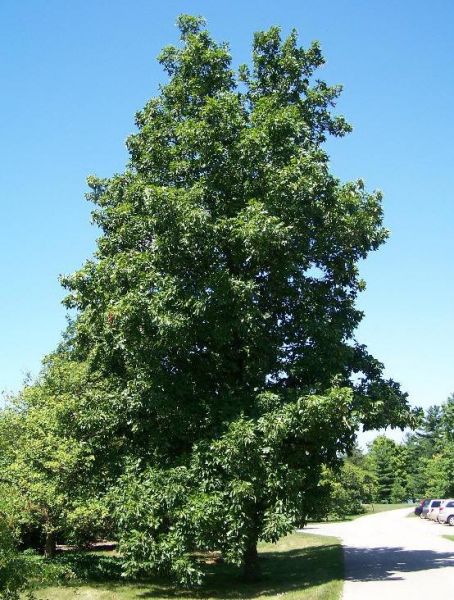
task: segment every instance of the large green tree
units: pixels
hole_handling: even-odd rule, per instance
[[[69,292],[66,305],[77,310],[72,351],[116,386],[115,419],[122,415],[112,436],[122,440],[124,473],[117,498],[123,550],[128,570],[172,572],[185,582],[197,579],[199,572],[190,556],[195,548],[221,549],[226,559],[244,565],[248,576],[255,572],[257,539],[275,540],[308,514],[316,501],[320,472],[352,448],[357,427],[405,426],[411,420],[406,399],[395,382],[382,378],[383,366],[355,341],[354,332],[363,315],[354,304],[364,285],[358,274],[358,263],[385,241],[380,193],[368,193],[361,181],[342,183],[331,174],[323,144],[329,135],[342,136],[351,130],[345,120],[330,111],[341,91],[314,76],[324,60],[317,42],[306,49],[299,46],[295,31],[283,40],[278,27],[254,35],[251,66],[233,70],[228,45],[214,42],[200,18],[183,16],[178,20],[182,45],[165,48],[159,59],[170,79],[137,115],[137,131],[127,141],[131,159],[124,173],[105,179],[89,177],[95,222],[101,229],[96,254],[81,270],[63,280]]]

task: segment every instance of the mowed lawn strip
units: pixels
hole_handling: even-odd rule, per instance
[[[380,512],[384,512],[403,508],[414,509],[417,504],[405,503],[397,503],[393,504],[370,504],[364,505],[366,510],[366,514],[372,514]],[[361,514],[357,516],[362,516]]]
[[[205,582],[199,590],[184,591],[163,581],[153,580],[136,583],[124,583],[108,579],[108,570],[106,570],[105,580],[101,582],[99,569],[95,577],[96,582],[90,582],[90,574],[86,573],[86,581],[81,580],[70,585],[42,588],[35,593],[40,600],[121,600],[142,599],[165,600],[177,598],[188,600],[228,600],[232,599],[295,600],[340,600],[343,583],[343,562],[341,545],[337,538],[295,533],[281,539],[277,544],[260,544],[261,565],[263,576],[260,582],[253,584],[246,584],[241,581],[238,570],[230,566],[221,564],[209,566]],[[93,554],[93,567],[101,557]],[[118,560],[110,556],[111,561]]]
[[[351,521],[367,515],[399,509],[403,508],[414,509],[415,505],[407,503],[384,504],[380,504],[367,504],[363,505],[364,508],[364,512],[359,514],[350,514],[343,517],[335,518],[337,517],[329,517],[321,522],[338,522]],[[310,522],[315,523],[321,521],[315,521],[310,520]]]

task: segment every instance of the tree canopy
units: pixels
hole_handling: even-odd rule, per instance
[[[62,278],[68,293],[66,303],[77,315],[64,349],[71,362],[85,365],[90,385],[71,393],[75,403],[71,411],[79,445],[120,479],[111,495],[127,573],[169,572],[186,584],[201,578],[193,550],[220,549],[226,560],[244,565],[250,577],[256,568],[258,539],[274,541],[306,518],[318,500],[323,469],[338,466],[341,455],[352,451],[358,427],[407,426],[414,419],[399,385],[383,377],[383,366],[354,337],[363,313],[356,307],[357,294],[365,288],[358,271],[359,262],[385,242],[380,192],[368,193],[362,181],[343,183],[331,174],[323,144],[329,135],[341,137],[351,130],[345,119],[331,112],[342,89],[319,80],[315,72],[325,63],[318,43],[300,47],[295,30],[284,40],[278,26],[254,35],[251,64],[234,71],[228,46],[214,41],[201,18],[182,15],[178,22],[182,44],[165,48],[159,58],[169,79],[136,117],[137,131],[126,141],[131,157],[124,172],[107,179],[89,177],[90,199],[96,206],[93,217],[101,232],[95,256],[73,275]]]

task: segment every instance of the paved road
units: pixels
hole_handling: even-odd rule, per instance
[[[445,600],[454,600],[454,542],[442,538],[443,534],[454,534],[454,528],[415,518],[406,518],[410,511],[406,508],[361,517],[353,522],[309,526],[303,531],[325,535],[333,535],[342,539],[344,550],[346,578],[342,600],[432,600],[436,597]]]

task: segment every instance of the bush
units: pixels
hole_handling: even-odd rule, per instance
[[[316,519],[333,517],[336,518],[344,518],[349,515],[356,515],[364,513],[364,509],[363,504],[369,503],[373,495],[376,483],[373,477],[369,475],[365,469],[352,463],[347,460],[337,472],[330,469],[325,469],[322,479],[321,484],[324,491],[325,498],[320,504],[318,513],[309,515]]]
[[[22,554],[17,551],[17,545],[15,535],[8,526],[5,521],[0,521],[0,600],[19,600],[21,592],[25,591],[36,567],[33,562],[28,559],[27,556]],[[33,597],[30,591],[28,597]]]
[[[105,503],[96,499],[92,499],[83,504],[78,505],[67,515],[66,534],[66,540],[80,548],[88,546],[90,542],[103,537],[109,533],[109,513]]]

